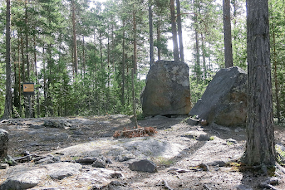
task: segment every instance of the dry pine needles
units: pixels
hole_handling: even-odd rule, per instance
[[[157,130],[153,127],[142,127],[138,126],[138,128],[132,129],[127,129],[125,128],[121,131],[115,131],[114,135],[112,136],[115,138],[128,138],[141,137],[152,136],[157,133]]]

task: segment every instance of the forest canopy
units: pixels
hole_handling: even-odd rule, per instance
[[[144,80],[149,68],[150,60],[150,46],[153,46],[153,60],[173,60],[174,56],[171,45],[172,36],[170,0],[106,0],[105,2],[82,0],[11,0],[11,64],[13,117],[27,117],[28,99],[22,94],[22,84],[26,82],[35,83],[35,94],[31,97],[33,117],[84,115],[96,115],[119,113],[132,114],[132,88],[131,73],[134,69],[135,77],[135,93],[138,113],[140,110],[140,94],[145,84]],[[190,66],[191,102],[195,103],[201,96],[207,85],[216,71],[225,67],[224,49],[223,6],[221,1],[209,0],[180,0],[180,14],[175,10],[176,18],[181,15],[185,61]],[[285,104],[284,77],[285,66],[283,57],[284,53],[284,2],[279,0],[269,0],[271,58],[273,82],[274,104],[274,115],[281,121],[284,117]],[[230,0],[230,6],[233,64],[246,70],[247,66],[246,41],[246,10],[245,0]],[[3,35],[0,36],[0,115],[4,113],[5,97],[5,67],[6,1],[2,0],[0,11],[0,29]],[[153,44],[150,43],[149,28],[150,11],[151,9],[153,32]]]

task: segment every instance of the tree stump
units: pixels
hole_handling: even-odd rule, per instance
[[[7,157],[8,145],[8,140],[9,140],[8,136],[8,132],[2,129],[0,129],[0,160]]]

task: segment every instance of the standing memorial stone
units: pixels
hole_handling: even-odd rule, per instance
[[[167,115],[179,115],[188,114],[191,108],[190,96],[189,73],[189,68],[187,64],[183,62],[173,61],[165,61],[161,60],[153,64],[150,69],[146,79],[146,86],[141,96],[142,106],[144,116]]]
[[[247,110],[247,73],[238,67],[232,67],[228,68],[219,70],[207,87],[202,97],[194,106],[188,115],[194,116],[195,115],[202,120],[206,120],[208,124],[215,123],[224,126],[245,126],[246,122]]]
[[[2,158],[6,158],[7,157],[8,143],[8,132],[2,129],[0,129],[0,161]]]

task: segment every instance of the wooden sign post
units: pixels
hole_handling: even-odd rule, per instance
[[[29,114],[25,114],[30,118],[32,117],[32,109],[31,96],[34,95],[34,83],[23,83],[23,95],[28,97],[29,110]]]

